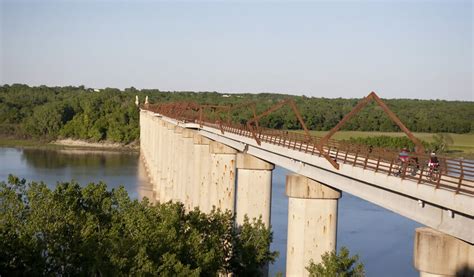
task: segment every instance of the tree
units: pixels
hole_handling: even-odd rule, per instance
[[[348,248],[342,247],[337,255],[335,252],[327,252],[322,255],[322,262],[316,265],[312,260],[309,266],[305,268],[309,271],[310,276],[315,277],[358,277],[365,276],[364,268],[363,264],[358,262],[359,258],[357,255],[350,257]]]
[[[433,142],[432,146],[433,148],[432,150],[439,153],[442,153],[447,151],[449,146],[453,144],[453,140],[451,136],[449,134],[443,133],[439,133],[434,135],[433,136]]]
[[[44,183],[28,183],[10,175],[7,183],[0,182],[0,275],[65,275],[122,276],[126,275],[203,276],[215,276],[220,273],[230,272],[245,273],[275,259],[276,253],[268,251],[272,238],[271,231],[265,227],[261,221],[247,222],[240,228],[234,227],[234,219],[230,212],[215,210],[208,214],[202,213],[197,209],[186,213],[183,205],[179,203],[150,204],[147,199],[142,201],[131,200],[124,188],[108,190],[105,183],[89,184],[83,188],[76,182],[59,183],[53,191]]]

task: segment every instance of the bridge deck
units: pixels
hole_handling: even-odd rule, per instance
[[[430,173],[430,169],[427,165],[428,156],[418,155],[411,156],[418,159],[417,164],[415,159],[411,159],[409,165],[401,168],[398,159],[398,154],[387,150],[378,148],[374,149],[370,149],[366,146],[343,143],[331,139],[324,148],[325,151],[329,152],[331,157],[339,163],[346,164],[391,175],[397,175],[404,179],[410,179],[414,180],[419,184],[424,184],[432,186],[438,189],[443,189],[458,193],[474,196],[474,163],[458,159],[440,158],[441,162],[440,172],[435,175]],[[316,147],[319,137],[313,136],[311,141],[304,135],[292,132],[262,128],[257,134],[260,141],[285,147],[286,148],[314,155],[321,156],[321,154]],[[251,138],[253,137],[252,132],[244,125],[220,124],[208,122],[202,122],[203,125],[219,130],[223,133],[228,132]]]

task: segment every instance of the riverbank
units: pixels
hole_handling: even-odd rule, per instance
[[[133,142],[129,144],[125,144],[105,141],[101,142],[91,142],[82,140],[68,139],[63,139],[52,141],[37,140],[27,139],[5,138],[0,138],[0,147],[8,147],[31,148],[66,148],[93,149],[113,151],[139,151],[139,142]]]

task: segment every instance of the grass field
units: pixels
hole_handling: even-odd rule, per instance
[[[454,143],[449,148],[449,153],[446,153],[450,156],[463,157],[470,158],[474,158],[474,133],[464,134],[453,134],[449,134],[452,138]],[[348,139],[351,137],[364,137],[383,136],[381,135],[390,136],[407,136],[402,132],[374,132],[352,131],[338,131],[333,137],[334,139],[341,140]],[[414,133],[415,136],[420,139],[429,142],[433,142],[433,133]],[[311,131],[311,134],[322,137],[328,132],[326,131]]]

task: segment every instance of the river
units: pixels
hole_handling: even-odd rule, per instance
[[[73,179],[82,184],[93,182],[104,181],[111,187],[117,187],[123,184],[132,198],[137,198],[150,195],[151,191],[137,153],[130,152],[107,151],[84,149],[70,149],[10,148],[0,147],[0,181],[5,181],[10,173],[30,181],[43,181],[51,186],[55,185],[57,181],[69,181]],[[361,260],[365,266],[367,276],[419,276],[418,272],[412,266],[413,244],[413,239],[415,228],[420,227],[418,223],[370,203],[343,192],[343,196],[339,202],[337,243],[339,248],[346,245],[352,254],[359,254]],[[278,272],[285,272],[288,199],[285,195],[285,177],[288,171],[277,166],[273,173],[272,208],[271,219],[274,238],[271,248],[280,252],[280,256],[275,263],[270,266],[270,276],[274,276]]]

